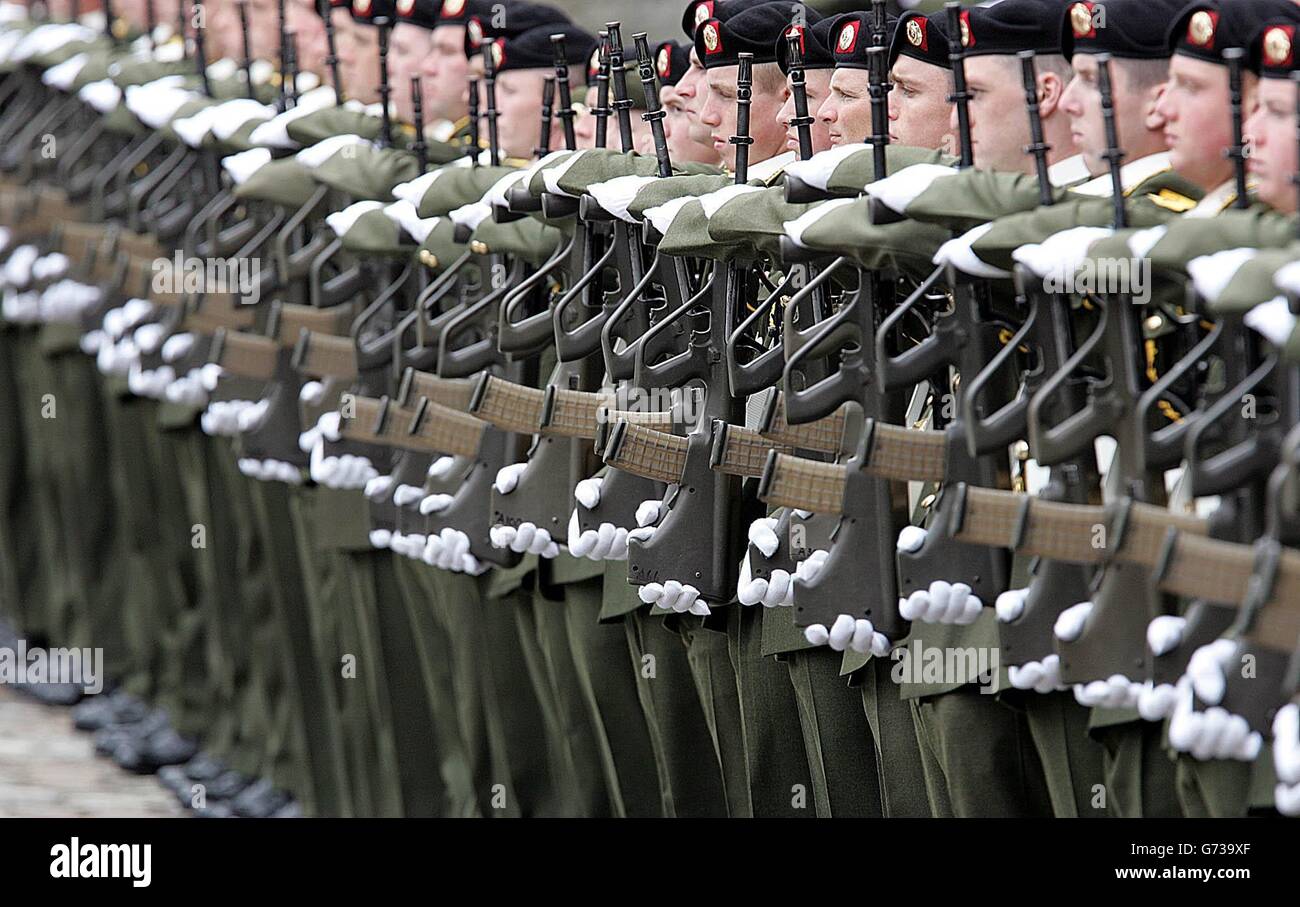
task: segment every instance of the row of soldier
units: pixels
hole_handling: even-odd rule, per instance
[[[693,0],[682,13],[683,42],[579,29],[561,11],[520,0],[386,0],[116,3],[82,17],[5,4],[0,42],[0,223],[5,224],[0,410],[7,442],[0,511],[0,608],[28,640],[103,648],[114,689],[75,708],[99,750],[134,771],[153,771],[203,815],[504,815],[1221,816],[1300,811],[1300,608],[1296,344],[1297,5],[1285,0],[1020,0],[892,17],[883,3],[835,17],[787,0]]]

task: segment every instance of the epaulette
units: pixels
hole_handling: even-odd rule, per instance
[[[1190,210],[1195,207],[1197,203],[1194,199],[1168,188],[1164,188],[1157,193],[1146,193],[1146,199],[1160,207],[1180,214]]]

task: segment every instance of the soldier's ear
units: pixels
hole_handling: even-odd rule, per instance
[[[1168,86],[1168,82],[1162,82],[1147,90],[1143,99],[1144,111],[1144,127],[1148,130],[1154,132],[1162,132],[1167,120],[1161,112],[1161,103],[1166,93]]]
[[[1059,107],[1064,91],[1065,86],[1061,78],[1055,72],[1043,71],[1038,74],[1038,96],[1041,117],[1047,118]]]

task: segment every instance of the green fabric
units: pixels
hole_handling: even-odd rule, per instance
[[[577,681],[586,704],[602,767],[612,815],[619,817],[656,817],[662,814],[662,798],[657,774],[649,769],[654,764],[654,753],[640,700],[634,666],[630,661],[625,632],[617,623],[602,624],[598,621],[603,591],[603,568],[597,564],[598,572],[594,577],[565,584],[563,610],[571,657],[576,670]]]
[[[1209,303],[1210,312],[1218,314],[1244,314],[1258,304],[1269,301],[1279,295],[1279,291],[1273,279],[1278,269],[1287,264],[1300,258],[1300,248],[1294,245],[1285,249],[1263,249],[1236,271],[1217,299]]]
[[[646,210],[662,205],[673,199],[688,196],[697,197],[735,183],[733,178],[723,174],[706,175],[677,176],[655,180],[640,189],[628,207],[629,212],[636,220],[642,220]]]
[[[341,238],[344,250],[357,255],[396,256],[408,256],[413,248],[413,243],[398,223],[384,213],[384,209],[380,208],[361,214]]]
[[[1104,773],[1102,748],[1088,734],[1089,709],[1078,704],[1071,690],[1043,694],[1005,689],[1000,695],[1004,702],[1023,711],[1042,766],[1054,816],[1061,818],[1094,817],[1107,815],[1097,798],[1097,788],[1102,784]]]
[[[669,817],[721,817],[727,815],[727,802],[721,769],[682,637],[662,619],[633,611],[623,622],[640,702],[650,739],[661,797],[662,816]],[[625,569],[622,581],[626,585]]]
[[[386,149],[364,144],[353,144],[342,148],[309,173],[314,180],[339,191],[355,200],[378,200],[389,204],[393,199],[392,190],[397,184],[413,180],[418,174],[418,163],[411,153],[390,148]]]
[[[1092,728],[1090,732],[1103,748],[1103,763],[1107,810],[1110,815],[1124,818],[1177,817],[1183,814],[1178,800],[1175,765],[1162,743],[1163,728],[1161,724],[1137,720]]]
[[[884,813],[883,794],[871,730],[857,694],[839,674],[840,655],[828,648],[821,647],[789,654],[787,666],[795,696],[812,783],[818,817],[882,817]]]
[[[875,748],[875,762],[878,771],[883,815],[887,817],[924,817],[949,814],[946,798],[942,798],[943,809],[932,810],[911,702],[901,699],[891,673],[894,663],[891,659],[872,658],[850,674],[849,681],[857,689]],[[848,673],[842,664],[841,675]]]
[[[1053,814],[1042,770],[1025,717],[970,685],[944,694],[911,700],[932,809],[936,816],[975,817],[1044,817]]]
[[[422,218],[444,216],[454,209],[479,201],[494,184],[511,172],[513,168],[501,167],[462,167],[450,166],[442,169],[417,204],[418,215]]]
[[[784,224],[796,218],[813,206],[808,204],[793,204],[785,202],[784,186],[775,186],[755,192],[747,193],[724,203],[707,222],[707,231],[710,239],[716,242],[741,245],[777,257],[780,252],[780,238],[785,235]]]
[[[311,175],[311,171],[290,157],[268,162],[258,169],[243,183],[234,189],[237,198],[266,201],[295,211],[306,204],[318,187]]]
[[[761,655],[762,617],[752,608],[734,606],[727,609],[728,649],[735,674],[741,714],[750,806],[754,817],[778,816],[811,818],[816,815],[813,781],[803,740],[798,707],[787,669],[774,659]]]
[[[860,193],[867,184],[875,180],[875,170],[874,151],[868,147],[848,156],[838,163],[827,179],[826,191],[836,194],[856,195]],[[891,144],[886,147],[886,174],[891,174],[910,166],[918,164],[932,164],[944,166],[955,166],[956,159],[939,151],[919,147]]]
[[[468,245],[456,243],[454,238],[455,225],[448,217],[441,217],[420,245],[419,250],[433,255],[436,262],[436,269],[441,270],[449,266],[468,251]]]
[[[806,247],[850,256],[864,268],[874,269],[894,264],[916,270],[926,270],[938,247],[951,238],[949,232],[940,227],[908,220],[886,225],[872,225],[868,216],[869,201],[866,197],[836,206],[802,232],[801,241]]]
[[[559,229],[529,218],[500,225],[488,217],[476,228],[472,236],[473,240],[483,243],[489,253],[502,254],[518,257],[538,268],[560,249],[564,237]]]
[[[292,120],[286,124],[286,130],[290,138],[304,147],[312,146],[326,138],[342,135],[355,135],[371,140],[378,139],[382,128],[381,118],[343,106],[327,106]]]

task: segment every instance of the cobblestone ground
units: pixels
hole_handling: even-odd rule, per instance
[[[0,818],[27,817],[166,817],[183,815],[184,811],[153,777],[128,774],[111,761],[94,755],[93,735],[73,729],[70,709],[42,705],[21,693],[0,685]]]

